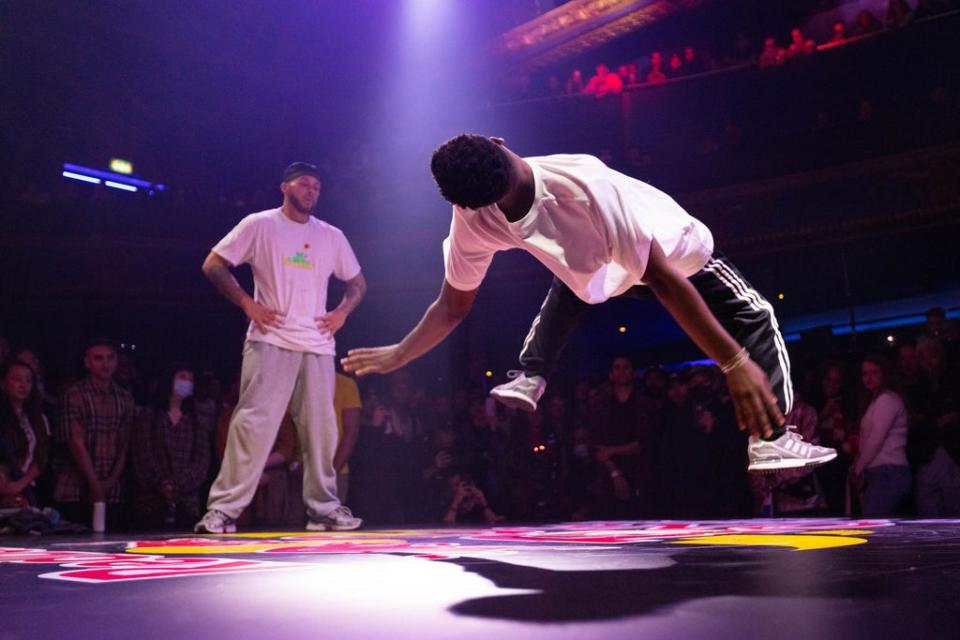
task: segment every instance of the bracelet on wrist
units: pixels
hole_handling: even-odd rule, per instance
[[[734,356],[724,363],[719,366],[723,374],[727,374],[745,365],[749,358],[749,354],[744,346]]]

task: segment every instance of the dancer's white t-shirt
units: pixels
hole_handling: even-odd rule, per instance
[[[248,340],[265,342],[289,350],[335,356],[335,341],[331,334],[318,328],[315,318],[326,313],[328,282],[331,275],[346,282],[360,274],[361,268],[348,241],[339,229],[314,217],[305,223],[297,223],[283,214],[280,207],[248,215],[214,247],[213,251],[235,266],[246,263],[251,265],[255,286],[254,299],[260,304],[283,315],[278,327],[270,327],[264,334],[251,322],[247,334]]]
[[[496,204],[474,210],[454,206],[450,234],[443,244],[446,280],[456,289],[468,291],[479,287],[496,251],[518,248],[529,251],[586,303],[600,303],[643,282],[653,238],[660,244],[670,264],[687,278],[702,269],[712,254],[714,246],[712,234],[705,225],[690,215],[668,195],[649,185],[611,169],[597,158],[587,155],[552,155],[523,159],[532,167],[535,184],[535,198],[530,211],[518,221],[509,223]]]

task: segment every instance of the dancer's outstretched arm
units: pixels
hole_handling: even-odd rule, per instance
[[[469,314],[478,290],[460,291],[444,281],[438,298],[430,305],[417,325],[406,337],[397,344],[381,347],[352,349],[341,362],[345,370],[360,376],[376,373],[386,373],[401,368],[411,361],[423,355],[445,339],[461,322]]]
[[[654,239],[643,279],[663,305],[688,335],[708,356],[721,365],[737,360],[737,364],[725,374],[740,427],[760,435],[770,435],[774,427],[780,427],[785,421],[768,380],[762,369],[748,357],[742,358],[737,354],[742,348],[720,324],[690,281],[670,266],[660,245]]]

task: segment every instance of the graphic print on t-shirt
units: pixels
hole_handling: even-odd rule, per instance
[[[313,264],[309,259],[306,253],[310,246],[309,244],[305,244],[302,251],[298,251],[291,257],[287,257],[283,258],[282,262],[284,266],[288,266],[305,269],[313,269]]]

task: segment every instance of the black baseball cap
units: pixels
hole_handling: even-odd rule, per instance
[[[319,169],[315,165],[305,162],[292,162],[284,171],[282,180],[284,183],[289,182],[302,175],[309,175],[316,178],[317,180],[321,180]]]

